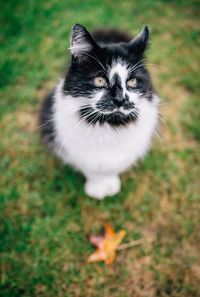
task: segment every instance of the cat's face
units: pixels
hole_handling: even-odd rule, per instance
[[[65,94],[69,94],[74,97],[74,100],[80,100],[81,107],[79,111],[80,117],[85,119],[88,123],[93,124],[98,123],[102,125],[107,123],[113,126],[121,126],[137,120],[140,114],[142,108],[143,102],[147,101],[151,104],[153,89],[149,74],[145,67],[144,54],[148,41],[149,32],[147,27],[135,38],[129,42],[123,42],[116,44],[106,44],[101,46],[97,44],[84,27],[80,25],[75,25],[73,29],[71,40],[71,47],[72,59],[70,68],[65,79],[64,88]]]

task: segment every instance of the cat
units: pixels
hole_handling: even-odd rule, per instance
[[[85,186],[85,191],[89,196],[100,199],[117,194],[120,190],[121,184],[119,175],[135,164],[137,160],[143,157],[148,151],[158,123],[158,105],[159,99],[154,90],[150,75],[146,67],[145,53],[149,43],[149,30],[146,25],[137,37],[133,38],[114,29],[104,30],[98,30],[91,34],[81,25],[77,24],[72,28],[70,49],[71,53],[71,61],[64,78],[60,80],[55,89],[44,101],[40,113],[40,121],[41,133],[44,144],[52,151],[65,163],[82,172],[86,179]]]

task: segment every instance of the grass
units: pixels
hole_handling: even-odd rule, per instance
[[[1,29],[1,72],[0,129],[1,133],[0,150],[0,268],[1,272],[0,296],[92,296],[96,297],[105,296],[123,297],[142,296],[199,296],[200,288],[199,217],[200,205],[199,200],[200,194],[198,181],[200,152],[198,142],[200,138],[199,71],[199,29],[198,1],[160,1],[143,0],[139,1],[86,1],[22,1],[15,0],[2,2]],[[83,24],[90,29],[100,26],[117,26],[135,34],[147,23],[152,29],[152,42],[149,54],[149,62],[160,66],[149,65],[157,90],[165,103],[160,111],[165,121],[160,128],[162,139],[155,142],[152,152],[136,167],[122,176],[123,183],[122,192],[115,197],[99,202],[86,196],[83,190],[83,177],[69,168],[65,167],[52,156],[47,154],[40,142],[37,126],[37,115],[42,99],[54,85],[61,74],[69,57],[68,51],[70,27],[77,22]],[[106,268],[104,264],[87,265],[85,259],[93,250],[87,239],[87,234],[99,231],[105,221],[111,222],[116,230],[124,229],[128,232],[124,242],[142,238],[150,239],[147,244],[119,252],[115,264]]]

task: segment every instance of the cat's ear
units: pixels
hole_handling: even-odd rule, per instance
[[[144,26],[144,27],[140,33],[134,38],[130,41],[128,47],[130,52],[137,51],[138,55],[139,53],[143,54],[146,49],[148,45],[149,39],[149,30],[148,26]]]
[[[98,47],[98,46],[93,39],[89,33],[86,29],[86,28],[79,24],[75,24],[72,29],[71,38],[70,49],[72,56],[77,57],[81,57],[85,55]]]

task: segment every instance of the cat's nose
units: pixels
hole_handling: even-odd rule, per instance
[[[125,102],[125,98],[121,97],[123,98],[119,98],[117,97],[113,99],[113,103],[118,107],[119,107],[123,106]]]

